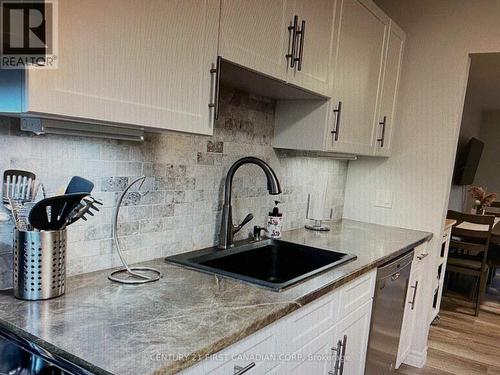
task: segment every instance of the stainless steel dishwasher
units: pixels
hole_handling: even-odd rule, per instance
[[[53,355],[33,342],[29,341],[6,329],[0,326],[0,375],[93,375],[93,373],[80,367],[57,355]]]
[[[392,373],[396,364],[397,355],[406,299],[407,291],[414,251],[395,259],[378,268],[371,322],[371,326],[368,349],[365,375],[384,375]]]

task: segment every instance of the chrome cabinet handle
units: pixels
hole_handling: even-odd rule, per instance
[[[380,124],[382,127],[381,136],[382,137],[376,140],[379,142],[380,142],[380,147],[383,148],[384,146],[385,133],[386,123],[386,116],[384,116],[383,119],[383,121],[379,122],[379,126]]]
[[[328,374],[329,375],[338,375],[338,373],[340,366],[340,358],[342,346],[342,342],[340,339],[337,343],[337,347],[336,348],[334,347],[331,348],[331,351],[336,353],[336,354],[333,371],[329,371]]]
[[[418,285],[418,281],[416,281],[415,284],[415,286],[411,286],[414,290],[413,298],[411,299],[413,300],[408,303],[411,305],[411,310],[414,310],[416,297]]]
[[[220,80],[220,69],[221,57],[219,56],[218,55],[216,65],[212,64],[212,68],[210,70],[210,74],[211,74],[213,78],[215,75],[214,92],[213,99],[208,105],[209,108],[213,108],[214,110],[214,121],[218,120],[219,110],[219,102]]]
[[[253,362],[244,367],[239,366],[235,365],[234,367],[234,371],[233,375],[240,375],[244,374],[257,365]]]
[[[336,118],[334,130],[331,131],[331,132],[334,136],[334,141],[337,141],[339,136],[340,127],[340,123],[342,106],[342,102],[340,101],[339,100],[337,108],[336,108],[332,111],[336,114]]]
[[[343,339],[342,348],[342,352],[340,364],[340,374],[338,375],[343,375],[345,360],[345,356],[347,341],[347,335],[344,335]]]
[[[422,260],[423,259],[429,255],[429,253],[425,253],[425,254],[418,255],[417,258],[418,260]]]
[[[296,42],[296,38],[298,30],[297,31],[298,23],[298,17],[296,14],[293,19],[292,24],[288,27],[289,35],[288,52],[285,56],[287,60],[290,59],[290,67],[293,68],[295,67]],[[291,46],[291,51],[290,49]]]
[[[306,21],[302,19],[301,28],[295,33],[300,36],[300,42],[298,52],[298,57],[294,57],[294,61],[297,62],[297,70],[301,72],[302,65],[303,53],[304,43],[305,31],[305,27]]]

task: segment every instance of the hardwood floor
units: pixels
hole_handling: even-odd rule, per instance
[[[457,294],[447,295],[443,300],[440,313],[441,318],[438,324],[430,327],[429,344],[427,364],[425,368],[419,369],[404,365],[398,370],[397,374],[408,375],[500,375],[500,272],[498,270],[497,275],[489,289],[478,317],[473,317],[473,305]]]

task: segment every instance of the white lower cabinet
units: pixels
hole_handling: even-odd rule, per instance
[[[184,375],[216,374],[221,375],[246,374],[250,375],[273,374],[363,375],[364,371],[370,325],[371,310],[375,283],[376,271],[375,269],[340,288],[301,308],[209,358],[183,371]]]
[[[282,367],[283,371],[281,373],[301,375],[304,374],[327,374],[334,369],[334,360],[336,357],[336,348],[334,344],[337,327],[334,326],[319,335],[309,342],[308,342],[295,352],[291,359],[283,363]]]
[[[428,254],[427,251],[427,242],[417,247],[415,251],[407,292],[404,315],[402,325],[396,363],[396,369],[400,367],[401,364],[405,362],[411,352],[412,342],[415,330],[421,329],[421,327],[417,326],[420,305],[422,300],[422,292],[424,273],[424,265],[426,262]],[[424,319],[419,320],[424,321]]]
[[[219,358],[215,356],[215,360],[219,362],[219,366],[212,368],[209,366],[202,372],[196,372],[196,374],[234,374],[249,366],[254,366],[247,372],[250,374],[278,374],[278,367],[281,365],[278,359],[271,356],[277,352],[277,338],[273,330],[264,330],[252,336],[248,339],[236,344],[234,348],[223,353]]]
[[[342,352],[340,356],[341,360],[338,375],[359,375],[364,374],[369,334],[371,318],[372,304],[371,298],[370,300],[341,321],[338,327],[338,332],[336,336],[336,342],[342,344],[340,345]]]

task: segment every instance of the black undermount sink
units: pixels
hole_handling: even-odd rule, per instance
[[[193,269],[229,277],[261,286],[276,291],[280,291],[312,276],[355,259],[353,255],[276,240],[266,240],[255,242],[248,242],[234,248],[223,250],[216,248],[209,248],[173,256],[166,258],[167,262],[178,264]]]

